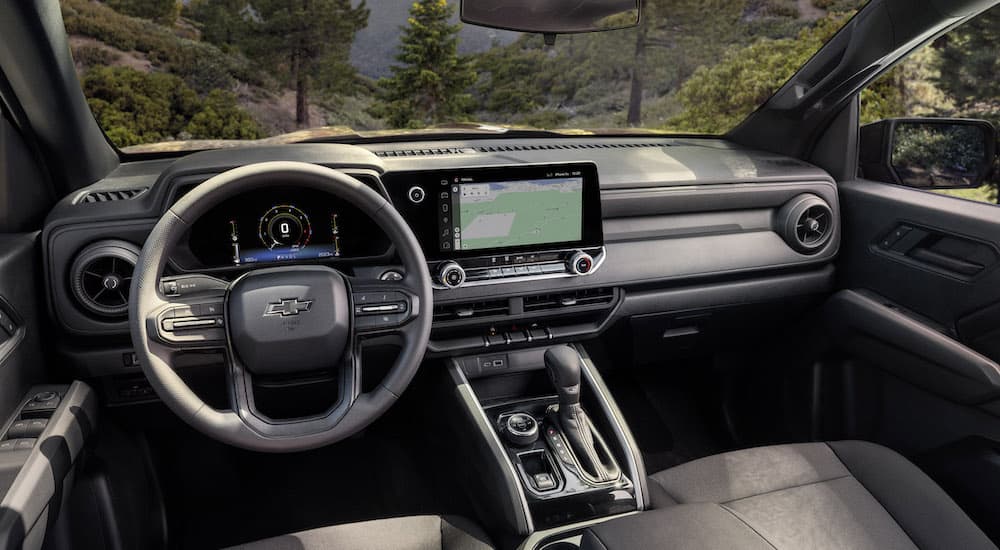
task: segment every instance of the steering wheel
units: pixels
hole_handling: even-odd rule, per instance
[[[245,449],[273,452],[301,451],[334,443],[363,429],[385,412],[408,386],[419,366],[428,342],[432,318],[431,280],[420,245],[406,222],[382,196],[352,177],[330,168],[299,162],[267,162],[239,167],[215,176],[193,189],[163,214],[143,246],[132,281],[129,308],[131,335],[139,363],[160,399],[189,425],[214,439]],[[222,201],[250,190],[290,186],[323,190],[351,204],[373,220],[389,238],[402,261],[405,273],[401,281],[365,280],[322,265],[288,265],[248,271],[212,295],[178,293],[175,284],[161,280],[168,258],[196,220]],[[327,411],[310,417],[271,419],[255,406],[253,379],[258,376],[303,373],[325,369],[337,373],[338,391]],[[217,410],[206,404],[178,375],[174,368],[179,355],[202,351],[221,351],[226,359],[231,410]],[[360,346],[365,338],[394,334],[403,342],[399,355],[381,383],[371,391],[362,392]]]

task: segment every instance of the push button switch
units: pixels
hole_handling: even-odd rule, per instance
[[[533,483],[536,489],[540,491],[545,491],[553,489],[556,487],[556,482],[552,475],[548,473],[537,473],[532,476]]]
[[[15,421],[8,430],[7,435],[8,439],[27,438],[36,438],[43,432],[48,423],[48,419],[37,418],[35,419],[27,419]]]
[[[25,404],[22,410],[25,412],[29,412],[52,411],[56,409],[60,401],[60,400],[56,393],[55,397],[50,397],[46,394],[54,394],[54,392],[44,392],[35,396],[32,400]],[[39,399],[40,396],[45,396],[45,399]]]

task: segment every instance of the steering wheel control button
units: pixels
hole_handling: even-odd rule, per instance
[[[194,306],[194,312],[199,316],[221,316],[223,313],[223,302],[218,302],[216,303],[205,303]]]
[[[418,186],[414,186],[409,189],[408,194],[409,200],[414,204],[418,204],[423,202],[426,196],[424,189]]]
[[[392,269],[384,271],[379,277],[379,280],[384,281],[392,281],[390,282],[402,281],[404,277],[403,273],[397,270]]]
[[[187,296],[191,295],[211,292],[220,294],[225,292],[228,287],[228,283],[220,279],[204,275],[185,275],[162,280],[160,285],[162,293],[169,297]]]
[[[530,445],[537,441],[539,434],[538,423],[531,415],[521,412],[516,412],[506,417],[503,423],[503,428],[506,439],[513,445],[522,447]]]
[[[405,314],[377,314],[375,315],[365,315],[356,317],[355,325],[357,329],[367,330],[392,328],[400,325],[404,322],[406,318]]]
[[[396,313],[405,311],[406,308],[404,303],[392,303],[390,304],[366,305],[359,306],[355,308],[355,312],[364,315],[373,314]]]
[[[438,272],[438,281],[444,286],[448,288],[456,288],[460,286],[465,282],[466,276],[465,270],[457,263],[453,261],[449,261],[442,264]]]

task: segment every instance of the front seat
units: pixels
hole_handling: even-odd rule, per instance
[[[447,516],[424,515],[375,520],[318,528],[262,540],[234,547],[234,549],[255,550],[470,550],[494,550],[484,532],[474,524],[462,518]]]
[[[884,447],[865,442],[845,441],[838,442],[783,445],[737,451],[703,458],[655,474],[649,479],[654,510],[595,525],[584,533],[581,550],[672,549],[752,550],[823,549],[984,549],[997,550],[996,546],[928,476],[900,455]]]

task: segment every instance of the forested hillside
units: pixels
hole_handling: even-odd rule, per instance
[[[804,62],[849,19],[862,0],[646,0],[642,25],[635,29],[561,37],[549,48],[536,36],[460,26],[451,0],[225,0],[61,0],[74,58],[93,111],[113,141],[122,146],[186,139],[253,139],[320,125],[370,130],[422,127],[469,121],[549,128],[640,128],[680,132],[724,133],[769,97]],[[901,115],[978,115],[999,121],[996,47],[1000,14],[996,9],[902,63],[862,95],[864,120]]]

